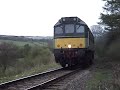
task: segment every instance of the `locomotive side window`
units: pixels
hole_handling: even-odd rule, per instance
[[[85,27],[84,26],[76,25],[76,33],[84,33],[85,29]]]
[[[63,32],[63,31],[62,27],[55,27],[55,34],[62,34]]]
[[[74,24],[66,24],[65,27],[65,33],[74,33]]]

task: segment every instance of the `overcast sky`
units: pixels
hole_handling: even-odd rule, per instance
[[[89,27],[93,25],[96,25],[99,20],[100,12],[102,12],[102,8],[104,5],[102,1],[103,0],[0,0],[0,35],[19,35],[26,36],[52,36],[53,34],[53,27],[56,22],[62,17],[68,16],[66,17],[73,16],[77,16],[83,20],[87,23]]]

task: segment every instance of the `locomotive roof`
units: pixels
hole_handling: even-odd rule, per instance
[[[84,21],[77,17],[63,17],[54,25],[56,26],[66,22],[68,23],[73,22],[78,22],[76,23],[87,25]],[[62,21],[65,20],[67,21]]]

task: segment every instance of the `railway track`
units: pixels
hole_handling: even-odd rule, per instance
[[[58,68],[60,69],[53,70],[46,72],[38,74],[23,78],[12,81],[6,83],[0,84],[0,90],[29,90],[34,89],[34,87],[45,84],[46,83],[49,81],[51,81],[67,74],[73,72],[70,70],[66,70],[62,68]]]
[[[76,74],[80,71],[82,71],[82,70],[78,68],[77,70],[72,70],[60,68],[58,69],[57,69],[41,73],[27,77],[19,79],[12,81],[6,83],[0,84],[0,90],[44,90],[42,89],[47,90],[58,90],[56,89],[62,86],[60,85],[63,85],[67,83],[72,79],[74,78],[75,74]],[[70,80],[69,76],[70,77],[73,76]]]
[[[57,74],[60,74],[58,73],[63,71],[63,68],[58,68],[60,69],[56,69],[52,70],[37,74],[22,78],[11,81],[4,83],[0,84],[0,90],[14,90],[12,89],[17,90],[26,90],[28,88],[33,87],[31,86],[36,85],[45,81],[49,79],[48,77],[53,78],[53,74],[55,76],[57,76]],[[36,83],[35,81],[36,79]]]
[[[60,90],[60,87],[64,85],[70,81],[73,80],[73,76],[71,79],[70,77],[75,75],[76,74],[81,70],[79,69],[75,70],[74,70],[66,74],[56,78],[54,78],[45,82],[33,87],[32,87],[27,90]],[[61,90],[63,90],[62,87]]]

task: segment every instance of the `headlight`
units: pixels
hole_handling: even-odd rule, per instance
[[[69,43],[68,48],[71,48],[71,45]]]

